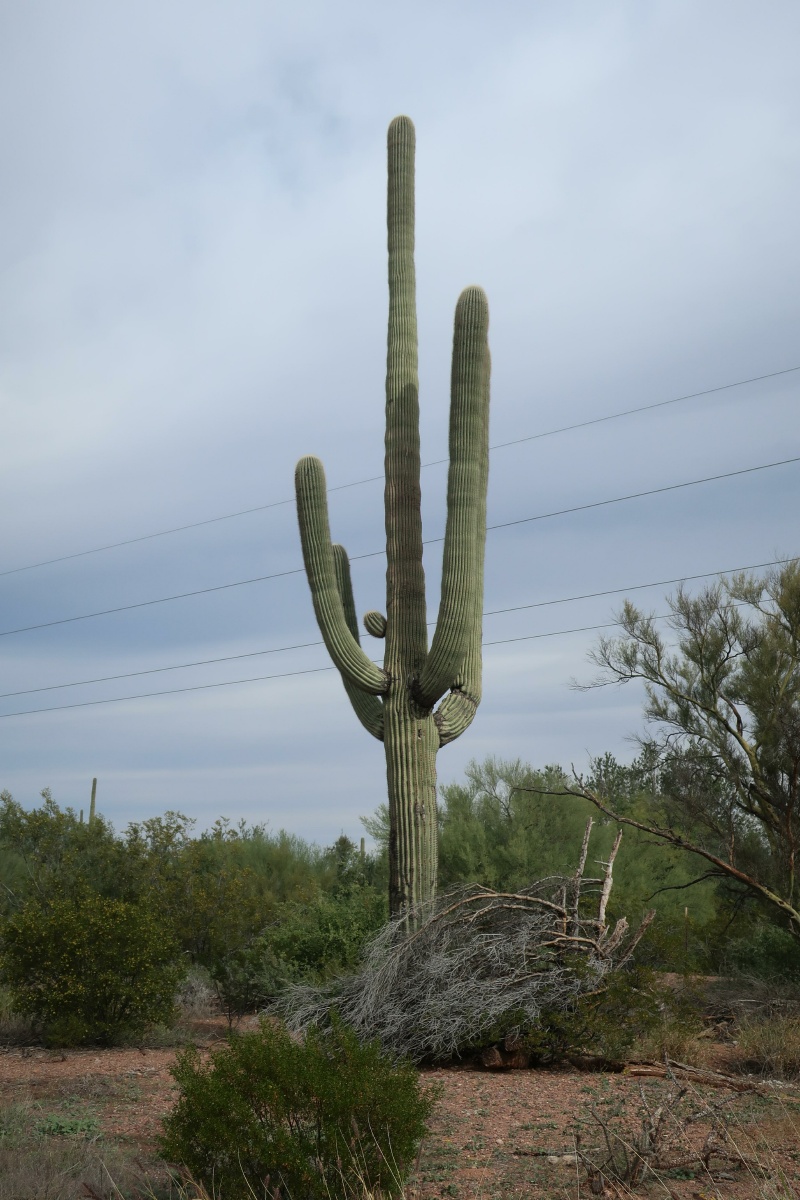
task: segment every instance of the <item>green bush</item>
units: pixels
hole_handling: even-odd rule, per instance
[[[529,1030],[523,1040],[524,1047],[539,1064],[557,1061],[573,1055],[589,1055],[614,1061],[624,1061],[632,1045],[659,1026],[665,1006],[670,1004],[669,996],[657,989],[650,971],[639,968],[610,972],[598,991],[578,996],[562,1008],[543,1011],[536,1026]]]
[[[746,936],[733,940],[728,947],[725,966],[738,974],[765,980],[797,980],[800,976],[800,942],[786,930],[770,924],[761,924]]]
[[[410,1065],[394,1063],[383,1055],[377,1042],[364,1045],[337,1018],[328,1032],[311,1031],[302,1045],[292,1039],[283,1026],[263,1019],[257,1032],[231,1035],[227,1045],[203,1061],[194,1047],[181,1054],[172,1072],[181,1092],[175,1108],[165,1120],[161,1151],[166,1159],[184,1165],[196,1179],[230,1200],[251,1200],[255,1190],[280,1188],[279,1195],[305,1200],[333,1200],[364,1188],[397,1195],[413,1160],[433,1104],[433,1095],[421,1093],[417,1074]]]
[[[279,907],[276,921],[265,930],[261,940],[264,948],[280,963],[285,964],[287,978],[321,981],[358,968],[365,943],[388,919],[386,896],[370,886],[355,886],[339,893],[329,894],[320,891],[311,902],[289,901]]]
[[[174,1013],[174,994],[184,969],[177,963],[176,945],[152,908],[142,901],[136,904],[108,898],[83,889],[71,893],[32,898],[4,924],[0,946],[0,980],[9,990],[14,1010],[36,1020],[50,1044],[72,1045],[93,1041],[109,1043],[139,1034],[149,1024],[170,1022]]]
[[[278,995],[288,982],[323,982],[357,968],[366,942],[388,919],[387,898],[372,886],[356,882],[328,893],[319,891],[305,902],[287,901],[277,907],[274,921],[257,937],[244,946],[236,946],[212,963],[210,971],[221,1006],[229,1020],[264,1007]]]
[[[213,964],[210,974],[219,1004],[230,1025],[236,1019],[264,1008],[276,997],[283,987],[294,975],[290,965],[278,959],[262,939],[257,939],[244,949],[234,949]]]

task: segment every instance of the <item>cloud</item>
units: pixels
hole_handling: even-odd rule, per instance
[[[385,341],[384,132],[389,118],[405,110],[418,124],[417,235],[423,459],[445,457],[453,304],[465,283],[482,282],[492,306],[493,441],[501,442],[796,365],[798,244],[794,232],[799,175],[795,5],[775,4],[768,23],[746,3],[494,4],[406,5],[401,18],[382,7],[232,3],[55,4],[50,0],[5,13],[0,64],[0,152],[7,181],[0,224],[0,405],[4,420],[0,503],[5,565],[12,567],[291,497],[293,463],[302,452],[322,454],[331,486],[381,475]],[[47,783],[61,801],[77,804],[96,773],[115,822],[178,806],[205,822],[224,810],[329,840],[379,802],[384,782],[380,748],[356,724],[333,672],[0,721],[5,784],[28,801]],[[501,608],[763,561],[796,550],[794,467],[786,468],[495,531],[488,536],[486,608]],[[790,375],[493,453],[489,521],[493,524],[793,456],[797,378]],[[319,640],[303,576],[290,576],[0,640],[5,692]],[[291,505],[0,580],[3,630],[293,569],[301,562]],[[491,752],[564,763],[606,749],[627,757],[640,706],[633,693],[575,695],[567,682],[584,671],[590,632],[487,649],[485,702],[469,734],[440,757],[443,778],[454,778],[469,758]],[[25,706],[123,695],[326,664],[314,648],[36,695]],[[333,532],[355,556],[381,548],[383,523],[380,482],[331,494]],[[486,618],[487,641],[608,621],[618,596]],[[442,534],[445,470],[423,471],[425,536]],[[353,562],[359,608],[382,607],[381,557]],[[435,613],[440,546],[426,548],[429,608]],[[638,594],[658,611],[664,587]]]

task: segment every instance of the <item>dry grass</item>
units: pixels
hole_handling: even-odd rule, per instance
[[[153,1200],[169,1197],[169,1180],[162,1164],[146,1161],[122,1148],[104,1143],[98,1134],[90,1110],[72,1106],[55,1114],[46,1112],[40,1105],[28,1102],[0,1108],[0,1200],[75,1200],[78,1196],[92,1200],[118,1200],[122,1197],[143,1197],[142,1188],[148,1188]]]
[[[800,1077],[800,1015],[774,1015],[767,1018],[756,1017],[744,1020],[739,1026],[737,1042],[744,1070],[760,1074],[765,1077],[792,1080]]]

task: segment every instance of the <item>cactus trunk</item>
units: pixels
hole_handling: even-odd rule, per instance
[[[436,757],[439,747],[439,734],[431,713],[415,712],[408,698],[408,689],[399,681],[389,692],[384,701],[384,728],[390,820],[389,867],[390,910],[395,916],[407,909],[412,910],[435,895],[438,857],[436,791]]]
[[[459,298],[455,314],[450,417],[450,459],[441,594],[435,633],[428,649],[421,513],[418,367],[414,251],[414,127],[407,117],[397,117],[390,125],[388,136],[388,203],[389,313],[386,388],[385,481],[386,571],[386,616],[371,610],[364,618],[368,633],[386,639],[383,668],[379,668],[361,649],[346,551],[330,541],[324,473],[320,461],[312,457],[301,458],[296,470],[298,516],[306,570],[319,627],[358,718],[385,745],[390,819],[390,906],[393,916],[406,915],[413,924],[415,910],[435,895],[437,870],[436,753],[470,725],[481,698],[481,624],[488,464],[489,357],[487,340],[488,306],[481,288],[468,287]]]

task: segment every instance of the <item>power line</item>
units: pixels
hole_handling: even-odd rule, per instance
[[[800,462],[800,455],[785,460],[732,471],[603,500],[486,526],[488,532],[516,525],[547,519],[652,496],[712,482],[775,468]],[[304,568],[295,568],[284,571],[153,599],[36,624],[0,632],[0,637],[10,636],[179,600],[302,573]],[[363,560],[385,554],[385,549],[352,556],[350,562]],[[444,542],[443,536],[424,540],[424,546]]]
[[[487,526],[487,531],[499,529],[601,507],[674,491],[693,486],[800,462],[800,455],[784,460],[710,476],[700,479],[651,489],[606,500],[579,505],[560,510],[512,520]]]
[[[80,702],[31,710],[24,710],[0,715],[0,719],[37,713],[42,713],[109,704],[145,698],[149,698],[237,685],[264,680],[276,679],[334,670],[333,666],[293,671],[280,674],[261,676],[209,684],[193,685],[185,687],[135,695]]]
[[[0,699],[69,688],[131,678],[183,669],[188,669],[204,665],[211,665],[294,650],[325,645],[321,639],[317,641],[290,645],[184,663],[112,675],[90,679],[57,684],[0,694]]]
[[[541,601],[483,612],[483,616],[490,616],[525,610],[533,608],[552,606],[570,602],[597,598],[660,586],[666,586],[726,575],[731,575],[743,572],[763,569],[792,562],[794,558],[787,558],[719,571],[689,575],[619,588],[610,589],[598,592],[578,594],[570,597],[553,600]]]
[[[1,699],[131,678],[176,670],[235,661],[251,657],[261,656],[324,645],[322,640],[290,645],[143,670],[22,690],[0,694]],[[541,601],[494,610],[487,610],[481,615],[485,617],[547,606],[554,606],[586,599],[597,598],[660,586],[665,586],[766,568],[787,563],[793,559],[780,559],[725,570],[684,576],[556,599]],[[509,641],[534,640],[541,638],[613,627],[619,622],[603,624],[481,643],[485,646],[499,645]],[[285,675],[256,677],[259,679],[281,678]],[[52,711],[40,709],[28,711]]]
[[[151,698],[245,684],[337,670],[334,665],[328,665],[323,667],[298,670],[277,674],[265,675],[236,680],[189,686],[127,696],[80,702],[1,714],[0,719],[103,705],[147,698]],[[483,647],[565,635],[580,632],[609,628],[619,625],[618,621],[604,624],[582,627],[577,629],[561,630],[482,643]]]
[[[190,686],[128,696],[80,702],[31,710],[24,710],[0,715],[0,719],[103,705],[147,698],[152,698],[244,684],[331,671],[336,669],[333,664],[323,667],[298,670],[282,673],[214,683]],[[525,635],[488,642],[482,642],[483,648],[531,640],[535,640],[618,627],[620,622],[614,621],[605,623],[529,635]],[[662,614],[652,618],[656,620],[666,620],[671,614]],[[381,660],[371,660],[379,664]]]
[[[677,397],[628,409],[500,443],[489,447],[494,451],[527,442],[546,438],[669,406],[692,399],[698,398],[796,372],[800,369],[799,365],[687,394]],[[294,498],[280,500],[142,535],[61,556],[0,571],[2,577],[68,561],[230,520],[294,503]],[[376,475],[327,488],[329,492],[344,490],[382,480],[384,475]],[[439,459],[422,464],[423,469],[446,463],[448,459]]]

